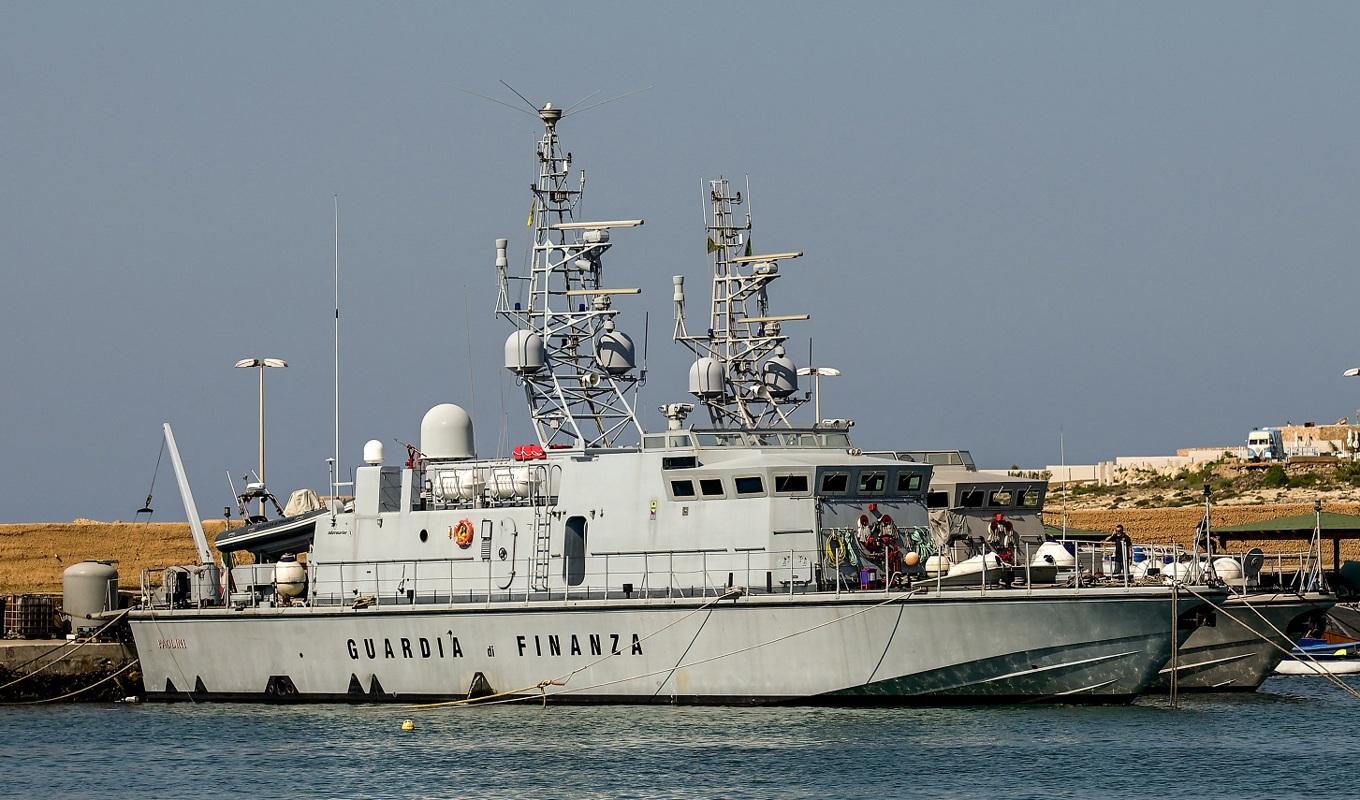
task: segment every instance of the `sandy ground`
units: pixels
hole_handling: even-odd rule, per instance
[[[188,523],[111,523],[81,520],[73,523],[25,523],[0,525],[0,594],[33,593],[60,593],[63,570],[73,564],[87,559],[118,561],[121,588],[134,589],[139,586],[142,570],[197,561]],[[203,523],[210,542],[224,527],[221,520]]]

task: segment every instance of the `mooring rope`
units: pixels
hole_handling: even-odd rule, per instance
[[[12,706],[23,705],[44,704],[68,699],[84,693],[117,677],[139,663],[140,659],[134,659],[115,672],[93,683],[74,691],[56,697],[37,700],[0,703],[0,705]]]
[[[0,686],[1,691],[44,671],[48,668],[66,659],[82,647],[95,641],[97,636],[129,613],[130,609],[126,609],[111,619],[87,638],[78,641],[68,652],[32,671]],[[67,644],[47,651],[15,667],[17,669],[54,652],[61,650],[70,645],[69,641]]]
[[[558,679],[544,679],[536,684],[518,689],[505,691],[481,697],[410,706],[414,709],[428,709],[466,705],[486,705],[498,698],[514,695],[516,700],[520,700],[533,697],[533,695],[522,696],[523,692],[537,690],[542,695],[546,704],[546,687],[553,685],[563,685],[575,675],[621,653],[621,649],[612,651]],[[638,639],[639,644],[669,629],[702,611],[709,609],[723,600],[742,596],[746,591],[741,588],[730,588],[717,597],[698,606],[687,613],[656,630]]]
[[[1240,620],[1225,608],[1217,604],[1188,585],[1182,584],[1181,587],[1202,600],[1212,608],[1220,612],[1269,645],[1282,652],[1288,657],[1293,657],[1294,653]],[[1310,668],[1356,699],[1360,701],[1360,690],[1355,689],[1327,670],[1309,653],[1301,651],[1308,660]],[[1267,624],[1273,630],[1287,640],[1290,638],[1282,632],[1244,598],[1243,603]]]
[[[673,672],[680,669],[697,666],[755,650],[851,619],[889,604],[904,601],[918,592],[914,590],[906,593],[888,598],[843,617],[839,617],[765,641],[688,663],[676,664],[653,671],[567,690],[558,694],[581,692]],[[410,707],[417,709],[479,705],[492,705],[538,699],[546,705],[548,695],[546,689],[550,686],[565,686],[572,677],[591,668],[617,653],[612,653],[576,669],[559,679],[546,679],[532,686],[499,693],[482,698],[453,701]],[[696,608],[689,614],[643,637],[641,641],[656,635],[686,618],[713,605],[716,601]],[[536,695],[522,693],[535,690],[540,693]]]

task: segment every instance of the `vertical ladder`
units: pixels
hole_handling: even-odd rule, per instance
[[[552,505],[555,505],[549,469],[544,465],[534,467],[534,474],[530,489],[531,501],[534,511],[534,556],[531,583],[532,588],[537,591],[547,591],[549,587],[549,577],[551,561],[551,539]],[[561,470],[555,464],[553,469]]]

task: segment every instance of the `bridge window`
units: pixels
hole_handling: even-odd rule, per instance
[[[670,483],[673,496],[678,499],[687,499],[696,497],[694,483],[690,480],[673,480]]]
[[[744,496],[759,495],[764,493],[762,477],[756,476],[746,476],[744,477],[736,477],[734,481],[736,493]]]
[[[927,508],[949,508],[949,496],[947,492],[943,491],[932,491],[927,493]]]
[[[643,437],[643,449],[659,449],[665,447],[666,437],[663,435],[649,435]]]
[[[830,495],[843,494],[847,491],[848,485],[848,473],[837,472],[824,474],[821,483],[821,493],[825,495]]]
[[[1023,489],[1018,492],[1018,499],[1017,504],[1022,507],[1029,508],[1036,508],[1040,505],[1041,493],[1039,489]]]
[[[700,489],[704,497],[723,497],[725,493],[722,481],[718,478],[705,478],[699,480]]]
[[[807,474],[796,474],[794,475],[775,475],[774,480],[774,490],[776,494],[807,494],[809,490],[809,480]]]
[[[990,493],[989,502],[989,506],[994,507],[1008,507],[1012,505],[1013,496],[1013,492],[1009,490],[995,490]]]
[[[883,494],[886,483],[886,473],[881,471],[867,471],[860,474],[858,484],[858,493],[861,495],[876,495]]]
[[[959,506],[966,508],[980,508],[983,506],[985,494],[983,490],[979,489],[965,489],[960,492],[959,499]]]
[[[692,456],[677,456],[673,457],[663,457],[662,462],[662,470],[679,469],[690,469],[695,468],[699,465],[696,457]]]
[[[902,493],[915,492],[920,490],[922,482],[922,475],[918,472],[899,472],[897,478],[897,492]]]

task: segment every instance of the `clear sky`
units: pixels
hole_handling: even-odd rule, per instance
[[[383,3],[7,3],[0,5],[0,366],[1,517],[10,520],[131,519],[151,480],[163,420],[173,422],[205,517],[229,503],[226,471],[238,477],[255,464],[255,374],[231,367],[242,356],[281,356],[291,368],[269,373],[269,479],[275,491],[324,486],[331,439],[332,194],[341,194],[343,329],[342,461],[353,466],[367,438],[415,440],[426,408],[454,401],[473,411],[481,454],[490,456],[506,419],[511,443],[530,440],[522,396],[500,364],[507,324],[493,316],[495,237],[523,253],[537,121],[459,91],[464,88],[518,102],[497,83],[502,78],[539,103],[655,88],[562,123],[564,143],[588,172],[587,217],[645,217],[645,227],[620,233],[605,265],[611,284],[643,287],[619,321],[639,342],[649,312],[651,379],[642,394],[648,425],[662,427],[656,405],[684,397],[687,352],[670,342],[670,275],[685,273],[692,297],[702,296],[707,268],[699,198],[703,177],[750,175],[758,250],[805,250],[775,287],[778,312],[811,312],[817,361],[845,372],[823,382],[825,415],[854,417],[861,447],[971,447],[982,466],[1054,464],[1062,429],[1069,463],[1242,441],[1251,426],[1354,415],[1360,382],[1340,374],[1360,361],[1355,332],[1360,175],[1360,6],[1348,3]],[[156,484],[157,519],[183,518],[167,461]]]

